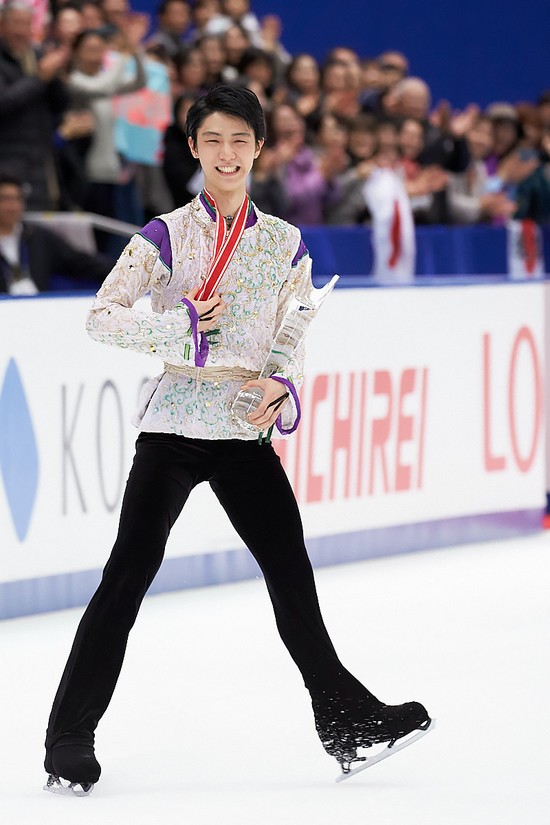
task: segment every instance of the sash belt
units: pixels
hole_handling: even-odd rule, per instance
[[[214,382],[237,381],[246,381],[255,379],[259,377],[261,371],[253,371],[238,367],[219,367],[207,366],[200,368],[193,366],[180,366],[164,363],[164,371],[170,374],[179,376],[183,376],[201,381]]]

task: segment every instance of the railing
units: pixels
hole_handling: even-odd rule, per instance
[[[506,276],[508,266],[507,257],[507,228],[484,225],[462,226],[438,226],[418,226],[415,231],[416,241],[416,276]],[[366,277],[371,272],[373,263],[371,227],[317,226],[302,228],[302,236],[313,258],[315,276],[324,278],[336,272],[343,277]],[[100,229],[122,238],[128,238],[141,227],[90,213],[34,213],[25,214],[25,221],[40,223],[63,235],[70,242],[87,251],[95,251],[94,229]],[[550,225],[543,227],[542,232],[546,272],[550,271]],[[63,288],[71,288],[64,280]]]

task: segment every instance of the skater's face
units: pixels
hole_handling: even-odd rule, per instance
[[[264,140],[256,141],[253,129],[242,119],[215,112],[205,118],[198,130],[196,145],[189,137],[189,145],[193,155],[200,161],[205,177],[206,187],[229,193],[245,189],[247,177],[261,150]]]

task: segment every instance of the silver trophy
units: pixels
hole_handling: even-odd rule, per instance
[[[322,303],[333,289],[340,276],[336,275],[322,288],[317,289],[312,286],[306,295],[295,295],[291,300],[275,337],[269,353],[258,378],[268,378],[277,373],[281,372],[284,367],[291,359],[304,337],[312,320],[316,315]],[[233,422],[247,432],[257,434],[260,429],[249,422],[248,416],[255,411],[261,402],[263,394],[259,388],[251,388],[246,390],[241,390],[237,395],[231,407],[231,415]],[[311,284],[311,261],[309,261],[309,280]]]

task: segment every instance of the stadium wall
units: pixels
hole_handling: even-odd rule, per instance
[[[422,77],[430,84],[435,100],[446,99],[454,106],[463,107],[471,101],[484,106],[496,100],[533,100],[544,88],[549,88],[550,66],[547,31],[548,6],[545,0],[528,0],[520,6],[513,0],[503,0],[496,6],[487,0],[462,0],[461,4],[447,0],[436,4],[431,0],[387,0],[383,3],[348,0],[342,5],[329,2],[282,0],[252,0],[251,6],[259,17],[272,13],[278,14],[284,23],[283,42],[290,53],[310,52],[322,61],[329,48],[338,45],[349,45],[363,57],[375,56],[387,49],[399,49],[409,57],[412,74]],[[152,0],[132,0],[132,7],[153,13],[159,4]]]
[[[337,289],[310,329],[302,402],[305,416],[295,436],[275,442],[300,503],[308,545],[315,566],[473,541],[502,538],[540,529],[545,500],[544,382],[545,286],[543,282],[366,289]],[[122,493],[130,464],[136,432],[129,423],[142,383],[163,367],[148,356],[97,345],[83,332],[90,296],[0,300],[0,619],[85,604],[97,584],[115,536]],[[165,561],[150,592],[214,584],[257,576],[259,572],[206,484],[194,491],[170,538]]]

